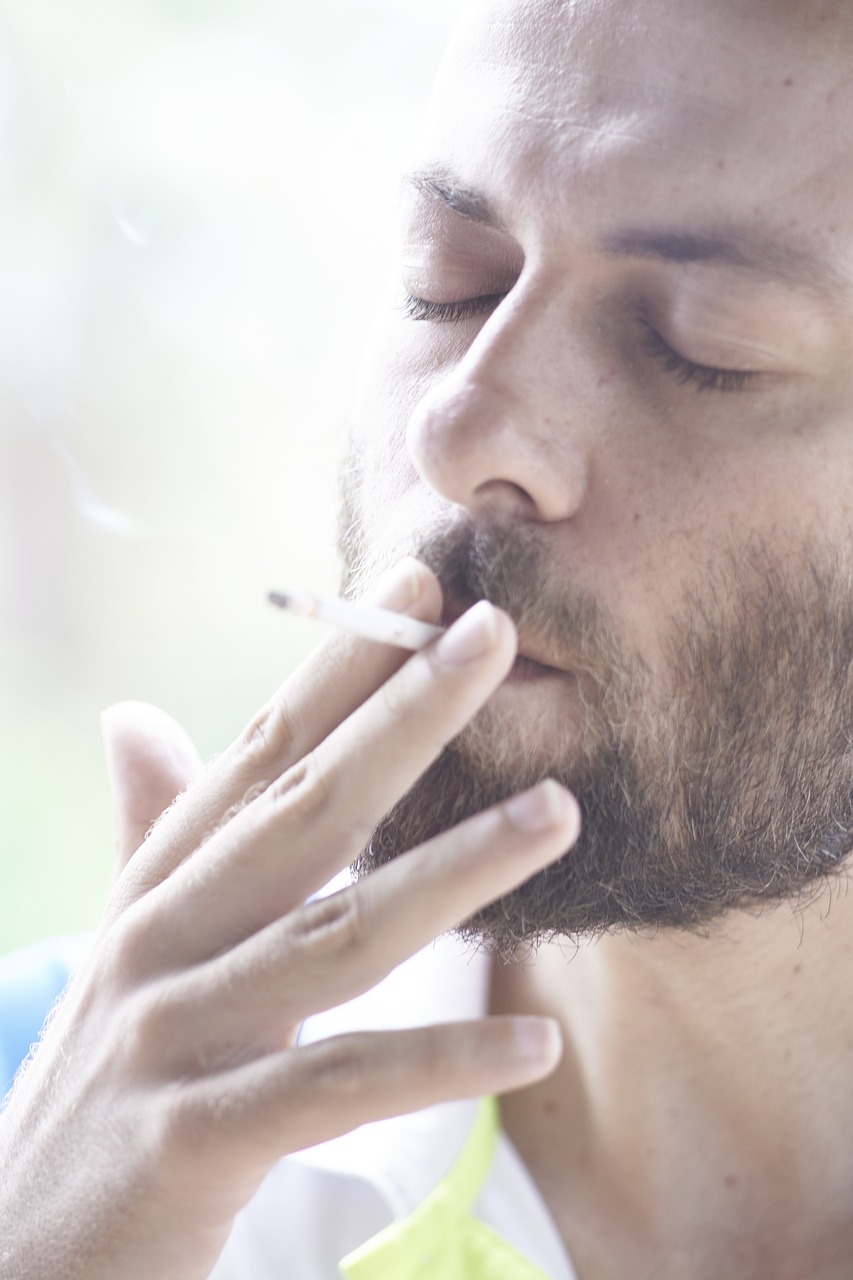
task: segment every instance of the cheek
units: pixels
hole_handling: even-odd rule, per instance
[[[801,394],[780,395],[775,405],[769,397],[761,413],[744,419],[741,432],[731,432],[716,453],[705,451],[700,479],[694,483],[693,492],[700,495],[705,507],[713,506],[715,523],[729,526],[740,541],[754,533],[796,548],[809,539],[835,540],[844,536],[849,527],[853,489],[853,426],[848,395],[839,396],[833,388],[806,387]]]
[[[409,457],[406,442],[407,425],[415,408],[443,373],[448,363],[446,359],[436,359],[434,352],[426,353],[425,344],[410,324],[403,329],[398,321],[390,321],[377,333],[363,377],[355,427],[355,435],[363,455],[370,482],[385,492],[386,500],[400,496],[421,483]]]
[[[611,612],[620,632],[648,666],[657,682],[666,683],[673,619],[683,611],[687,595],[718,565],[772,518],[782,470],[768,478],[760,449],[700,439],[682,425],[677,431],[662,422],[632,420],[623,431],[611,434],[608,449],[598,452],[596,478],[589,495],[589,505],[578,523],[571,555],[572,571],[582,573],[581,586],[595,594]]]
[[[754,432],[717,449],[693,449],[683,456],[673,453],[657,481],[649,471],[638,472],[619,494],[625,513],[620,535],[621,549],[613,548],[619,567],[608,583],[614,610],[661,685],[665,688],[676,619],[707,597],[709,578],[714,577],[716,603],[723,603],[735,568],[745,562],[756,547],[763,547],[781,562],[800,563],[808,554],[822,560],[838,551],[853,552],[853,424],[840,417],[835,421],[813,415],[796,428],[777,424],[779,430]]]
[[[437,514],[434,496],[424,486],[411,461],[406,442],[407,425],[412,412],[438,376],[412,344],[401,340],[399,326],[390,321],[376,336],[362,380],[352,435],[353,449],[349,465],[357,472],[358,512],[370,574],[413,550],[413,543]]]

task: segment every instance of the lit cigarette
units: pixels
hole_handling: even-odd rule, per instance
[[[337,597],[321,596],[305,592],[270,592],[268,598],[270,602],[299,616],[318,620],[379,643],[388,644],[411,650],[420,650],[442,633],[444,628],[419,621],[392,611],[345,600]]]

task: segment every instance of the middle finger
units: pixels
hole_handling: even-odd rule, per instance
[[[191,902],[194,927],[181,946],[181,962],[200,961],[233,945],[296,906],[355,858],[384,813],[407,791],[451,738],[456,736],[507,674],[516,652],[515,630],[507,616],[483,600],[455,623],[446,636],[413,658],[312,752],[212,838],[200,855],[182,866],[162,888],[155,906],[164,929],[172,932],[171,953],[175,949],[174,916],[182,918]]]

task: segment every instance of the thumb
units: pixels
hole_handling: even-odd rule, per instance
[[[106,709],[100,717],[106,756],[107,773],[113,800],[116,841],[116,874],[120,873],[140,844],[153,823],[203,767],[200,756],[187,734],[174,719],[158,708],[142,702],[123,702]]]

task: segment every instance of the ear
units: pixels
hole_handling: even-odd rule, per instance
[[[142,841],[153,823],[203,767],[200,756],[187,734],[175,720],[154,706],[139,702],[122,702],[102,712],[101,721],[109,783],[112,792],[116,841],[116,874],[120,873]]]

